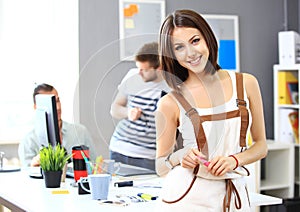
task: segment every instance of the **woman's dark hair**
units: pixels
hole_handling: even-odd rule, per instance
[[[161,63],[164,77],[170,87],[174,89],[178,89],[178,85],[186,80],[188,76],[188,70],[184,67],[179,64],[177,60],[173,51],[172,39],[171,39],[173,32],[176,27],[182,27],[195,28],[199,30],[204,38],[208,47],[209,51],[209,56],[208,61],[205,68],[205,72],[208,73],[213,74],[221,68],[217,63],[218,53],[218,46],[217,41],[213,32],[209,25],[201,15],[194,11],[190,10],[177,10],[171,14],[169,14],[163,23],[160,30],[159,44],[160,58]]]
[[[33,94],[33,98],[34,104],[36,103],[35,96],[41,92],[39,91],[51,92],[54,88],[54,87],[48,84],[44,83],[37,85],[34,90]]]

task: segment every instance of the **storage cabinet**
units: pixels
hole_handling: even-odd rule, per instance
[[[300,64],[296,64],[292,65],[274,65],[273,69],[274,77],[274,139],[275,141],[274,145],[280,145],[288,143],[292,145],[292,151],[290,151],[290,156],[286,155],[288,151],[281,150],[282,153],[276,155],[280,158],[276,158],[272,153],[278,150],[273,149],[268,157],[273,158],[273,160],[278,163],[282,163],[282,160],[286,161],[283,157],[289,157],[288,164],[283,164],[279,166],[287,165],[281,169],[278,169],[278,177],[283,176],[284,171],[293,164],[293,176],[289,179],[291,183],[289,191],[283,188],[276,191],[274,190],[270,191],[270,195],[275,194],[279,197],[290,197],[299,196],[299,134],[298,136],[299,128],[299,111],[300,107],[299,100],[299,90]],[[265,164],[268,171],[275,172],[271,170],[272,166],[269,167],[269,163],[268,159]],[[264,190],[267,190],[268,186],[262,183]],[[276,181],[277,179],[271,179]]]
[[[258,163],[259,175],[260,180],[259,183],[259,193],[273,196],[283,198],[289,198],[293,197],[294,193],[294,145],[290,143],[276,142],[272,140],[268,140],[268,153],[267,157],[262,160]]]

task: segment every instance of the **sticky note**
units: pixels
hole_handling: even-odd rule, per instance
[[[135,25],[133,19],[127,19],[129,18],[125,19],[125,28],[127,29],[131,29],[135,28]]]
[[[61,190],[54,190],[53,189],[52,194],[69,194],[69,191],[65,189]]]

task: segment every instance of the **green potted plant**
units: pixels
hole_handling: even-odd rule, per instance
[[[65,165],[71,157],[73,155],[68,155],[65,149],[59,145],[59,144],[54,147],[52,147],[49,143],[49,147],[45,147],[40,150],[40,164],[45,182],[47,188],[55,188],[60,187],[61,178],[62,174],[62,171]]]

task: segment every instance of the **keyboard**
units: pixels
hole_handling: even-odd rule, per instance
[[[148,175],[155,174],[157,173],[153,170],[148,169],[140,167],[124,164],[121,163],[120,165],[120,169],[114,174],[121,176],[127,176],[144,175]],[[66,176],[70,178],[74,178],[73,166],[71,166],[69,165],[67,169]]]
[[[121,164],[120,167],[120,169],[114,174],[121,176],[129,176],[142,175],[146,175],[155,174],[157,173],[153,170],[148,169],[140,167],[125,164]]]

